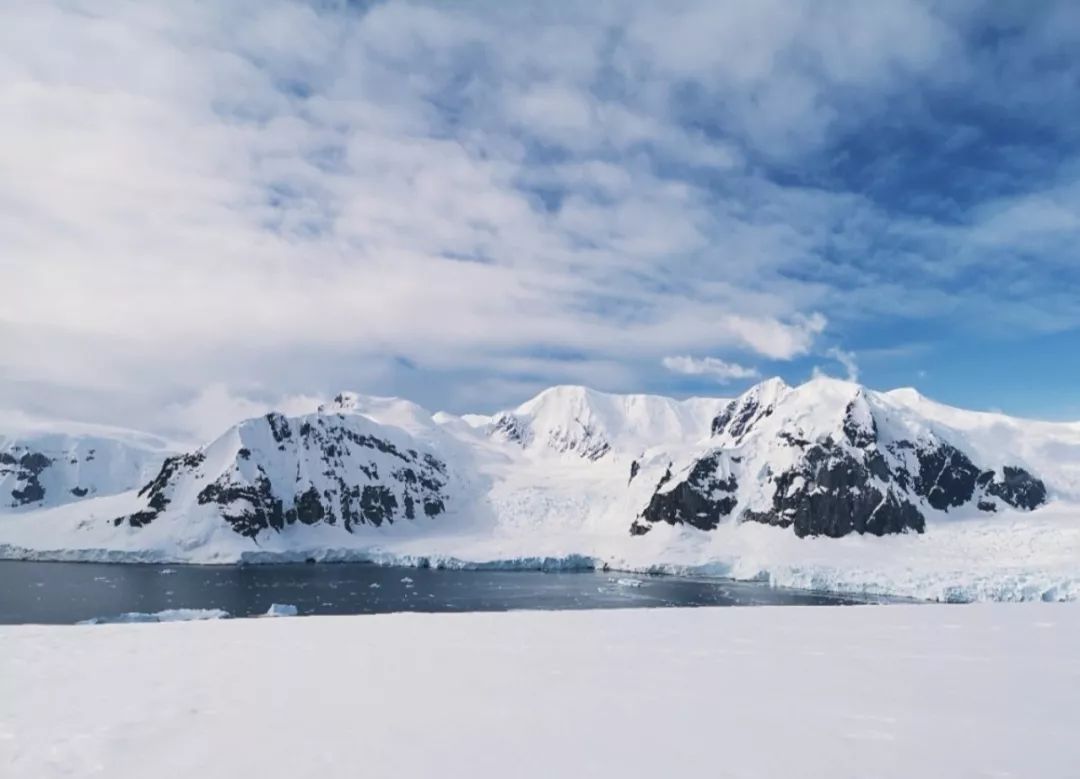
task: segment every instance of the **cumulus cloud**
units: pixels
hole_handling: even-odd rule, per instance
[[[707,376],[722,384],[736,380],[756,378],[760,376],[758,370],[712,357],[696,358],[688,356],[670,356],[662,358],[662,365],[670,371],[680,374],[694,376]]]
[[[1036,253],[1064,245],[1077,227],[1068,217],[1076,192],[1060,181],[1049,198],[997,192],[999,207],[969,202],[961,215],[898,214],[871,182],[896,180],[896,168],[868,176],[852,136],[910,109],[911,95],[1032,95],[1028,89],[979,90],[978,13],[900,0],[872,7],[843,0],[726,4],[681,0],[662,9],[632,4],[469,5],[396,1],[374,4],[249,0],[225,4],[54,1],[10,3],[0,15],[0,274],[9,293],[0,309],[0,405],[86,404],[89,412],[160,426],[160,408],[209,420],[214,393],[242,397],[252,383],[289,395],[331,393],[342,387],[415,396],[427,404],[518,401],[477,387],[524,388],[581,377],[610,390],[658,384],[656,365],[666,355],[738,352],[782,362],[815,352],[820,337],[879,316],[970,315],[981,307],[1018,321],[1044,287],[1057,290],[1039,305],[1048,327],[1077,319],[1074,292],[1047,283],[1020,297],[975,284],[964,267],[977,254],[1001,264],[1017,243]],[[1036,37],[1010,36],[1005,76],[1020,84]],[[1070,50],[1059,23],[1042,30],[1042,45]],[[1034,215],[1060,237],[1038,240],[1022,227]]]

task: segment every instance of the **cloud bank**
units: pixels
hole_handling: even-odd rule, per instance
[[[993,327],[1056,331],[1080,325],[1078,286],[1052,281],[1073,272],[1080,190],[1073,123],[1075,58],[1062,58],[1080,38],[1075,7],[1063,3],[1026,17],[975,3],[843,2],[513,4],[288,2],[275,0],[210,4],[16,1],[0,13],[0,273],[7,291],[0,313],[0,404],[162,425],[162,408],[190,409],[219,391],[256,405],[348,387],[410,395],[432,406],[456,408],[513,402],[545,383],[574,380],[607,389],[672,389],[664,377],[749,380],[748,362],[783,371],[792,360],[846,350],[868,322],[965,323],[994,311]],[[928,137],[957,175],[926,162]],[[1064,163],[1051,168],[1039,151],[1049,144]],[[1002,117],[1009,118],[1010,157],[1003,158]],[[696,362],[679,354],[720,355]]]

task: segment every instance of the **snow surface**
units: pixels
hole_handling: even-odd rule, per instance
[[[25,504],[12,494],[26,489],[26,481],[19,478],[21,469],[0,464],[0,520],[5,513],[24,512],[75,502],[81,498],[117,494],[137,488],[154,476],[164,459],[177,448],[177,444],[145,433],[118,428],[63,421],[47,421],[7,411],[0,413],[0,453],[17,461],[27,455],[42,455],[51,462],[37,477],[45,496]]]
[[[620,395],[600,392],[581,386],[563,385],[550,388],[513,410],[500,413],[486,419],[488,429],[498,426],[501,420],[513,420],[520,431],[524,448],[580,456],[594,460],[613,450],[633,455],[651,446],[700,440],[707,433],[712,420],[729,400],[713,398],[695,398],[679,401],[667,397],[641,394]],[[472,417],[474,427],[481,418]]]
[[[117,779],[216,777],[503,776],[661,777],[670,776],[852,778],[1075,777],[1080,761],[1080,710],[1075,696],[1080,685],[1080,606],[1073,604],[983,604],[971,606],[792,607],[364,616],[84,627],[0,626],[0,774],[10,779],[99,776]]]
[[[112,520],[146,507],[133,491],[0,517],[0,558],[219,563],[300,560],[370,560],[384,563],[546,569],[604,567],[631,572],[672,571],[767,581],[780,585],[946,600],[1070,600],[1080,598],[1080,424],[1047,423],[950,408],[905,389],[880,394],[847,382],[823,378],[793,389],[777,379],[764,382],[748,394],[776,408],[742,443],[744,473],[782,466],[789,453],[775,443],[780,430],[841,439],[844,410],[855,400],[855,418],[872,408],[883,439],[958,441],[980,466],[1022,465],[1047,483],[1050,503],[1030,513],[1002,507],[995,515],[964,509],[927,513],[926,534],[797,539],[789,529],[728,522],[709,532],[657,523],[646,536],[631,537],[627,531],[669,466],[677,473],[714,445],[710,421],[729,401],[610,395],[579,387],[555,387],[513,410],[490,416],[433,414],[408,401],[343,393],[317,413],[294,420],[346,426],[437,457],[448,465],[446,512],[438,517],[354,527],[297,524],[249,538],[238,535],[211,506],[197,505],[194,494],[221,471],[242,475],[254,463],[236,455],[242,447],[255,448],[276,484],[301,471],[323,491],[319,461],[276,461],[264,419],[239,424],[205,447],[206,461],[176,495],[171,508],[146,527],[115,526]],[[740,480],[739,505],[758,506],[769,499],[761,478]]]

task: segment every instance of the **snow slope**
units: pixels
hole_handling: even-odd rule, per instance
[[[9,412],[0,415],[0,514],[27,511],[61,505],[89,497],[125,492],[146,483],[175,445],[151,435],[123,429],[69,422],[45,421]]]
[[[0,626],[0,774],[11,779],[49,779],[63,776],[154,777],[285,777],[576,776],[633,778],[690,775],[742,778],[877,779],[1007,777],[1072,778],[1080,762],[1080,709],[1075,702],[1080,673],[1080,608],[1075,604],[985,605],[965,606],[789,607],[326,617],[61,627]]]
[[[528,450],[566,454],[590,460],[598,460],[611,453],[634,454],[651,446],[697,440],[705,435],[713,419],[727,401],[722,399],[696,398],[680,401],[665,397],[649,395],[618,395],[600,392],[580,386],[557,386],[548,389],[515,409],[486,418],[471,416],[470,422],[496,438],[516,444]]]
[[[939,426],[948,430],[963,448],[975,451],[987,462],[1000,467],[1007,459],[1024,463],[1051,485],[1057,498],[1080,503],[1080,422],[1059,423],[1013,418],[1002,414],[964,410],[938,403],[923,396],[913,389],[905,388],[881,393],[882,398],[905,410],[928,426]]]
[[[546,567],[606,566],[627,570],[683,570],[792,585],[953,600],[986,599],[1080,599],[1080,425],[1034,422],[943,407],[906,390],[882,394],[848,382],[821,378],[796,388],[770,379],[731,401],[610,395],[578,387],[554,387],[514,410],[486,417],[434,414],[407,401],[345,393],[313,414],[291,417],[273,414],[240,423],[206,446],[172,458],[138,490],[0,518],[0,557],[207,562],[352,559],[461,566]]]

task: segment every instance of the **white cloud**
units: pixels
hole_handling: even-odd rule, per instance
[[[310,395],[346,388],[405,394],[435,407],[478,386],[518,387],[583,377],[612,389],[638,389],[665,355],[740,351],[779,361],[811,353],[828,324],[849,322],[899,300],[873,268],[843,266],[836,247],[858,254],[879,230],[941,237],[941,227],[894,223],[858,194],[769,179],[763,159],[795,166],[915,75],[939,73],[942,57],[957,58],[957,33],[922,3],[896,2],[883,9],[842,2],[727,4],[679,1],[659,11],[644,5],[555,3],[537,8],[386,2],[361,11],[346,4],[243,0],[227,4],[68,2],[16,2],[0,14],[0,274],[7,290],[0,320],[0,403],[21,406],[119,397],[109,416],[139,409],[131,424],[161,425],[155,410],[213,387],[273,386],[278,393]],[[196,416],[222,420],[244,404],[208,396]],[[1029,211],[1018,207],[981,234],[995,242]],[[925,294],[902,296],[910,310],[939,311],[941,301]]]
[[[275,410],[290,416],[312,413],[326,400],[312,396],[288,396],[269,401],[256,399],[242,394],[235,393],[223,384],[214,384],[204,388],[194,397],[186,401],[172,404],[163,408],[158,426],[185,434],[193,441],[201,444],[211,441],[230,426],[246,419],[261,416]]]
[[[696,358],[688,356],[667,356],[662,359],[662,365],[670,371],[681,374],[696,376],[707,376],[715,379],[718,383],[725,384],[735,380],[750,379],[760,377],[759,372],[754,368],[747,367],[712,357]]]
[[[858,382],[860,373],[856,355],[854,352],[843,350],[837,347],[832,347],[827,350],[825,354],[839,363],[844,368],[847,380],[853,382]]]
[[[0,94],[5,117],[0,162],[0,270],[12,290],[0,327],[35,339],[5,338],[0,346],[0,367],[19,378],[37,381],[141,383],[165,393],[244,381],[218,355],[239,351],[261,355],[257,379],[268,378],[293,350],[351,351],[359,359],[386,360],[398,355],[436,371],[468,360],[491,372],[509,355],[556,349],[603,361],[632,360],[682,349],[745,348],[780,360],[807,352],[821,327],[796,298],[760,293],[751,307],[725,278],[747,275],[759,280],[803,249],[798,238],[735,216],[737,197],[724,204],[700,184],[663,175],[663,159],[738,174],[739,155],[732,145],[695,136],[648,100],[597,100],[591,90],[603,38],[617,18],[574,27],[557,59],[543,42],[560,38],[506,15],[389,3],[364,14],[258,2],[235,8],[96,5],[90,15],[43,2],[6,11],[0,62],[12,74]],[[550,167],[531,158],[536,143],[556,143],[572,155],[561,164],[557,208],[545,207],[531,187]],[[88,340],[96,344],[92,369],[67,362],[60,378],[50,356]],[[640,52],[628,48],[606,64],[633,71]],[[728,233],[737,256],[714,246],[718,233]],[[181,354],[186,378],[171,375]],[[54,46],[39,45],[45,28]]]

